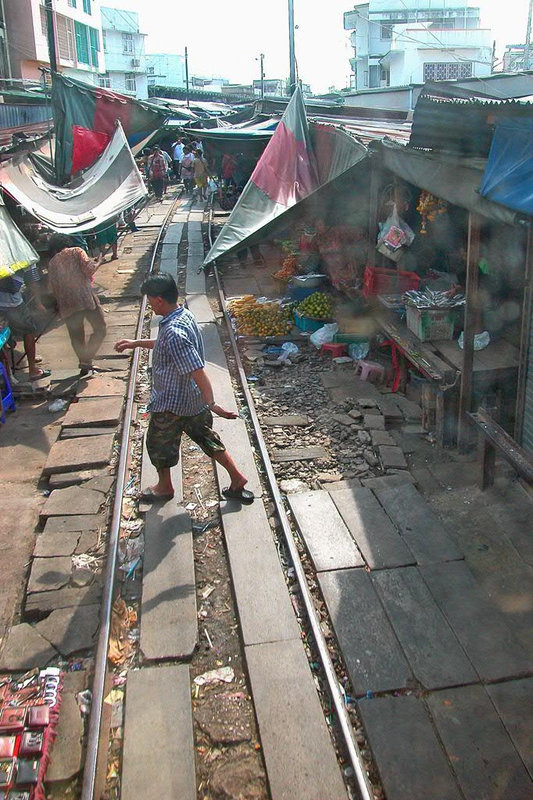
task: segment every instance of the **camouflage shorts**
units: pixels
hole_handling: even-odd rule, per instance
[[[208,409],[195,416],[179,416],[167,411],[166,412],[152,412],[146,438],[147,451],[153,465],[157,468],[169,468],[175,466],[179,460],[180,444],[183,431],[209,456],[213,457],[216,453],[225,452],[225,447],[217,433],[212,429],[213,417]]]

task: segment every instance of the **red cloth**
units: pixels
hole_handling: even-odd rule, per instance
[[[111,138],[107,133],[103,133],[95,130],[90,130],[80,126],[72,125],[73,140],[72,163],[72,174],[73,174],[92,165],[103,152],[107,146]]]

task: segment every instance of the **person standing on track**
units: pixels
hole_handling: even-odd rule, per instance
[[[228,419],[235,419],[237,414],[218,405],[214,399],[212,386],[205,369],[204,345],[196,320],[189,310],[178,303],[178,290],[173,277],[165,272],[147,277],[141,287],[154,313],[162,316],[157,340],[135,340],[123,339],[116,342],[115,349],[118,353],[139,347],[153,349],[152,382],[149,410],[151,415],[146,440],[148,455],[158,474],[158,483],[143,493],[143,500],[164,501],[173,499],[174,493],[170,469],[178,463],[181,438],[184,432],[227,471],[230,478],[230,486],[221,491],[225,499],[233,499],[244,504],[251,504],[254,499],[253,493],[245,488],[248,479],[238,468],[216,432],[212,429],[213,419],[212,414]]]
[[[165,187],[165,183],[168,173],[168,169],[166,161],[159,146],[157,146],[153,154],[148,161],[148,173],[155,196],[157,200],[161,201],[162,199]]]

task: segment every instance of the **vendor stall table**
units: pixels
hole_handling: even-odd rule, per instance
[[[444,340],[421,342],[397,316],[386,310],[381,310],[378,314],[378,323],[383,331],[403,358],[412,365],[434,385],[436,399],[436,427],[437,439],[441,446],[450,446],[455,444],[457,436],[458,394],[463,364],[463,352],[458,346],[457,341]],[[474,352],[473,363],[473,378],[475,390],[484,391],[491,387],[502,388],[517,379],[519,349],[504,340],[496,340],[483,350]]]

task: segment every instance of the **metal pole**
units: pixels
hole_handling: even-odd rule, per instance
[[[296,72],[295,51],[294,28],[294,0],[288,0],[288,12],[289,34],[289,57],[290,65],[289,88],[289,94],[291,97],[296,88]]]
[[[185,61],[186,83],[186,99],[187,107],[189,108],[190,106],[189,91],[189,82],[188,59],[188,49],[189,48],[185,47]]]
[[[261,88],[261,98],[263,101],[264,97],[264,55],[262,52],[260,55],[260,66]]]
[[[524,70],[528,70],[530,67],[530,54],[531,36],[532,18],[533,4],[533,0],[529,0],[528,16],[527,23],[526,36],[526,40],[524,50]]]
[[[45,0],[45,5],[47,20],[47,35],[49,55],[50,65],[52,73],[57,73],[57,61],[56,50],[55,33],[52,0]]]

